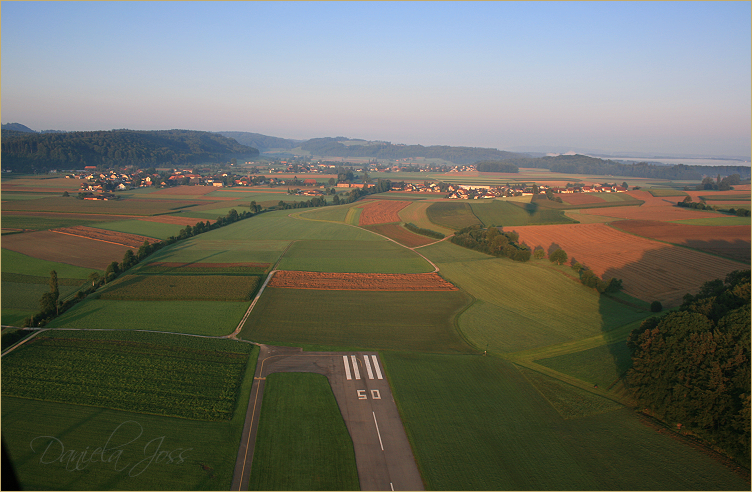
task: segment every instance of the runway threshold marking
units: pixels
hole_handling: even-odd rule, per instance
[[[368,355],[364,356],[365,365],[366,367],[369,379],[373,380],[374,379],[373,374],[371,367],[371,365],[369,361],[369,357],[367,356]]]
[[[374,368],[376,372],[377,378],[380,380],[384,379],[383,378],[378,361],[376,355],[372,355],[371,357],[372,357]],[[367,357],[366,355],[366,361],[367,359],[368,355]]]
[[[348,358],[345,354],[343,357],[344,362],[344,366],[347,380],[351,380],[352,378],[349,366]]]
[[[353,366],[353,370],[355,377],[356,381],[361,379],[360,374],[357,363],[357,360],[355,355],[351,355],[352,364]]]
[[[382,451],[384,451],[383,444],[380,434],[378,425],[377,420],[375,414],[375,412],[371,412],[373,413],[374,420],[376,427],[377,433]]]

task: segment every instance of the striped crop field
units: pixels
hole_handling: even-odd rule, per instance
[[[427,215],[427,209],[434,202],[424,201],[415,201],[399,211],[398,214],[402,222],[415,224],[419,228],[435,230],[436,231],[448,235],[453,233],[454,229],[446,227],[443,227],[430,221]]]
[[[541,207],[536,203],[510,202],[498,200],[487,202],[472,201],[469,204],[474,214],[482,223],[484,227],[499,226],[511,226],[541,224],[553,224],[570,223],[574,222],[561,211]]]
[[[686,293],[697,291],[704,282],[724,276],[732,271],[739,269],[744,265],[734,261],[624,233],[606,225],[597,223],[589,224],[517,227],[510,229],[520,234],[520,240],[532,248],[541,247],[549,253],[556,248],[562,248],[569,257],[590,268],[598,276],[607,279],[614,277],[623,280],[623,290],[634,297],[650,302],[657,299],[666,306],[677,306]]]
[[[679,197],[655,197],[646,191],[639,190],[626,193],[621,193],[618,195],[626,195],[645,202],[639,206],[632,206],[582,209],[582,213],[586,214],[599,215],[624,219],[655,220],[658,216],[661,220],[668,221],[701,218],[718,217],[719,213],[691,209],[676,206],[677,202],[683,200]]]
[[[482,225],[482,222],[474,214],[472,209],[468,203],[453,201],[448,201],[444,202],[433,202],[426,210],[427,218],[433,223],[446,228],[456,231],[472,225]]]
[[[359,219],[359,225],[362,226],[395,222],[400,222],[399,211],[411,203],[406,201],[384,200],[376,200],[366,204],[361,207],[361,213]]]
[[[178,236],[180,230],[184,229],[186,225],[195,225],[199,220],[181,217],[179,223],[148,220],[128,220],[113,222],[109,222],[96,224],[96,228],[107,230],[140,235],[152,238],[167,239],[171,236]],[[164,220],[168,220],[166,216],[156,216]]]
[[[388,224],[381,224],[366,226],[367,229],[387,237],[409,248],[426,245],[436,241],[437,239],[414,233],[404,227],[402,224],[390,223]]]
[[[220,274],[243,275],[260,275],[268,272],[273,264],[269,263],[225,263],[177,262],[151,262],[138,268],[138,273],[142,275],[149,274],[190,275],[216,275]]]
[[[92,298],[107,300],[153,301],[164,300],[189,300],[250,301],[260,282],[260,276],[245,276],[203,275],[192,276],[186,275],[171,276],[167,275],[124,275],[94,294]]]

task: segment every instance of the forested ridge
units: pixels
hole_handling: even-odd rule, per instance
[[[724,280],[707,281],[696,295],[687,294],[678,311],[645,320],[640,327],[631,333],[627,343],[632,353],[633,364],[627,375],[627,381],[638,403],[669,424],[683,431],[689,431],[727,453],[746,466],[750,459],[750,270],[731,272]]]
[[[20,172],[41,171],[58,168],[69,169],[97,165],[131,165],[142,166],[179,165],[226,161],[235,156],[255,157],[259,154],[257,149],[242,145],[231,139],[216,133],[184,130],[146,131],[124,130],[54,133],[34,133],[2,130],[2,168]]]

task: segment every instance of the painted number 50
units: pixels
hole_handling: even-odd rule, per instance
[[[380,392],[378,389],[373,389],[375,390],[371,390],[371,398],[375,400],[381,399]],[[357,390],[358,399],[363,400],[367,399],[367,395],[366,390]]]

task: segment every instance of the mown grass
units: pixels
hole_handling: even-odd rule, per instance
[[[49,285],[34,283],[19,283],[2,281],[2,294],[1,303],[2,309],[13,308],[21,310],[38,312],[40,309],[40,298],[46,293],[50,292]],[[63,299],[80,288],[80,282],[78,286],[69,286],[61,285],[58,287],[59,293],[59,299]]]
[[[38,307],[34,309],[23,309],[2,307],[2,311],[0,314],[0,323],[4,325],[15,326],[21,326],[21,325],[25,319],[35,314],[39,311]]]
[[[443,276],[473,296],[477,301],[460,316],[459,325],[464,335],[479,349],[502,353],[509,353],[597,335],[644,317],[644,312],[603,296],[564,275],[546,261],[520,263],[501,258],[495,258],[445,242],[424,247],[420,251],[439,266]]]
[[[38,336],[3,358],[2,385],[3,396],[7,396],[96,406],[140,413],[171,416],[200,420],[231,420],[251,347],[247,344],[224,344],[223,350],[190,348],[136,341],[122,342],[101,339],[45,336]]]
[[[562,211],[549,209],[541,207],[536,203],[525,203],[494,200],[489,202],[479,202],[474,201],[469,204],[473,212],[485,227],[494,226],[512,226],[558,224],[575,223],[573,219],[566,217]]]
[[[335,350],[355,348],[364,349],[388,349],[451,353],[465,353],[472,350],[458,334],[453,321],[455,317],[470,301],[461,291],[437,292],[394,292],[338,291],[267,288],[255,307],[240,333],[242,339],[271,344],[294,344]]]
[[[131,220],[122,220],[124,221],[108,222],[96,224],[94,227],[114,231],[140,235],[161,239],[167,239],[171,236],[178,236],[180,231],[186,227],[178,224],[168,224],[149,221]],[[197,218],[196,222],[200,222]]]
[[[481,221],[474,214],[472,209],[468,203],[462,202],[433,202],[426,210],[426,214],[431,223],[456,231],[469,226],[476,225],[482,225]]]
[[[220,229],[184,240],[164,248],[151,255],[144,261],[138,264],[132,272],[137,273],[148,270],[152,263],[163,262],[188,263],[274,263],[289,244],[289,241],[269,240],[246,238],[229,239],[212,233],[222,231]]]
[[[172,300],[185,300],[250,301],[260,282],[260,276],[184,275],[173,276],[167,275],[126,275],[121,277],[96,293],[91,297],[108,300],[139,300],[143,301]]]
[[[374,273],[420,273],[433,271],[433,267],[416,253],[408,249],[387,240],[380,239],[373,241],[331,240],[325,241],[317,240],[297,241],[292,244],[279,263],[278,268],[284,270]],[[371,238],[379,238],[375,234]]]
[[[651,188],[647,190],[652,196],[657,197],[683,197],[687,196],[687,193],[676,189],[664,188]]]
[[[330,206],[319,208],[315,208],[303,211],[299,211],[296,215],[303,219],[324,221],[339,222],[344,223],[350,207],[349,205],[340,205],[338,206]]]
[[[267,376],[248,490],[360,490],[353,444],[328,381],[324,375],[308,373],[277,373]]]
[[[34,258],[26,255],[5,249],[2,249],[1,255],[2,271],[4,272],[43,277],[49,278],[51,270],[55,270],[59,278],[66,278],[85,279],[95,270],[71,265]]]
[[[129,412],[98,407],[3,396],[2,415],[2,433],[21,485],[27,490],[228,490],[231,484],[259,349],[254,346],[250,352],[232,418],[228,421],[206,421]],[[128,332],[78,332],[75,337],[91,336],[99,340],[111,339],[117,343],[144,341],[170,346],[200,348],[208,350],[236,350],[231,341],[199,339],[169,335]],[[43,458],[42,453],[49,440],[35,439],[41,436],[52,436],[61,441]],[[91,453],[107,444],[109,438],[109,450],[101,459],[91,459]],[[60,460],[53,460],[62,453],[61,444],[66,452],[78,453]],[[82,451],[88,452],[81,462],[77,461]],[[58,332],[58,337],[69,333]]]
[[[223,336],[233,332],[248,308],[249,302],[195,301],[129,301],[85,300],[72,308],[46,326],[53,328],[102,329],[147,330],[213,336]]]
[[[709,457],[642,424],[629,409],[620,409],[598,413],[613,404],[604,401],[605,408],[593,404],[589,397],[566,399],[569,405],[584,411],[585,417],[564,419],[555,408],[511,363],[490,357],[381,352],[385,368],[427,490],[704,490],[747,489],[746,482]],[[555,394],[563,400],[566,396],[557,389]]]
[[[631,366],[631,355],[624,339],[613,343],[606,344],[576,352],[548,358],[537,359],[533,362],[563,373],[573,376],[581,380],[600,387],[607,388],[625,373]]]
[[[454,229],[440,226],[430,221],[427,215],[426,209],[433,203],[424,201],[415,201],[398,212],[398,214],[402,221],[406,223],[412,223],[421,228],[436,230],[446,235],[452,234]]]

